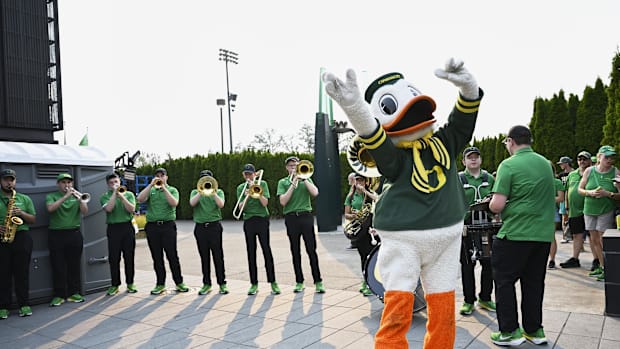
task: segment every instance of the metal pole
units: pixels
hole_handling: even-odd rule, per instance
[[[224,153],[224,149],[223,128],[223,110],[221,106],[220,108],[220,116],[221,134],[221,151],[222,155]]]
[[[231,113],[230,100],[229,83],[228,66],[228,59],[225,59],[226,75],[227,95],[227,101],[228,117],[229,133],[230,151],[231,155],[233,151],[233,145],[232,147],[233,142],[232,137]]]

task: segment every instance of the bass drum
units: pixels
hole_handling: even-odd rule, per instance
[[[372,292],[383,302],[385,290],[382,284],[382,282],[377,264],[378,256],[378,252],[381,245],[379,244],[371,251],[365,263],[364,272],[365,281]],[[413,312],[417,312],[426,308],[426,303],[423,289],[419,280],[417,286],[414,292],[414,301]]]

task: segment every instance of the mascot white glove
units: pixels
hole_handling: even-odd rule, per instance
[[[329,96],[340,105],[347,116],[352,126],[359,135],[366,136],[371,134],[378,128],[378,121],[372,115],[368,105],[363,98],[358,86],[355,72],[349,68],[346,73],[346,82],[344,82],[331,73],[327,72],[323,74],[322,78],[325,84],[325,89]]]
[[[464,62],[451,57],[445,64],[445,69],[436,69],[434,74],[438,77],[449,81],[459,88],[462,96],[469,100],[475,100],[479,98],[479,88],[475,78],[471,74],[464,66]]]

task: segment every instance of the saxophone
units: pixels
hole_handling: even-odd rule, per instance
[[[365,203],[361,209],[356,212],[356,217],[345,225],[344,229],[344,233],[346,237],[352,240],[357,240],[357,235],[361,229],[364,223],[370,215],[372,211],[372,203]]]
[[[14,240],[18,226],[23,224],[23,220],[19,217],[15,216],[12,216],[12,212],[15,205],[16,190],[12,189],[12,195],[7,204],[7,211],[4,222],[4,233],[0,234],[0,243],[12,243]]]

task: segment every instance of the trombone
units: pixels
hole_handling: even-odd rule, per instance
[[[199,179],[197,183],[197,191],[203,196],[204,196],[208,197],[213,195],[217,192],[218,188],[218,183],[216,179],[211,176],[204,176]]]
[[[241,216],[246,203],[249,198],[258,199],[262,196],[263,192],[262,186],[260,184],[262,180],[263,171],[262,169],[256,172],[259,174],[258,178],[255,177],[253,181],[246,181],[239,197],[233,210],[233,217],[236,219],[240,219]],[[241,200],[247,188],[249,194],[242,200]]]
[[[314,165],[308,160],[301,160],[297,165],[295,170],[289,177],[289,181],[294,184],[292,185],[296,188],[297,187],[297,183],[293,183],[293,180],[296,175],[298,179],[306,180],[304,179],[308,179],[313,176],[314,170]]]

